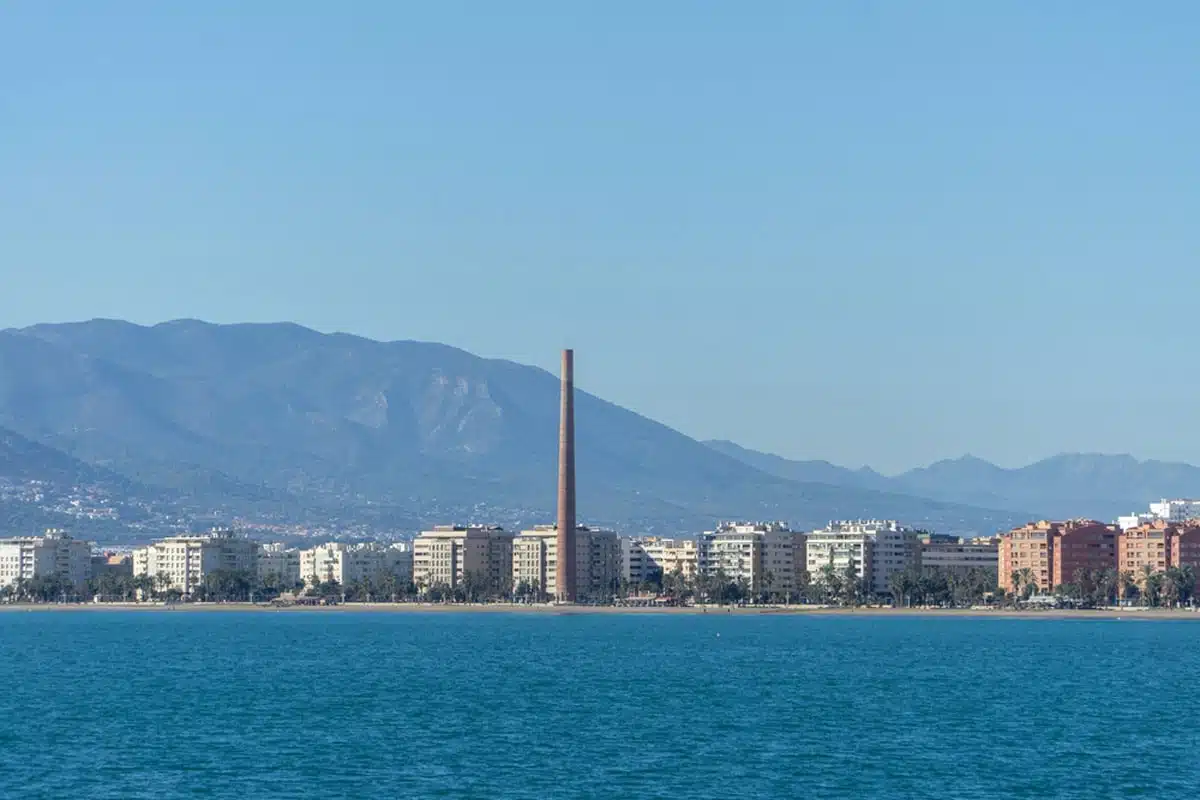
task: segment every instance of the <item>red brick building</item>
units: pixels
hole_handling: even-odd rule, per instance
[[[1118,528],[1091,520],[1073,520],[1060,524],[1054,547],[1052,587],[1074,582],[1077,570],[1091,571],[1108,569],[1116,571]]]
[[[1195,523],[1186,523],[1177,527],[1176,534],[1172,537],[1171,548],[1170,565],[1176,567],[1191,566],[1197,574],[1196,593],[1200,595],[1200,526]]]

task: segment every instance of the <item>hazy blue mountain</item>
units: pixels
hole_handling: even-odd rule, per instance
[[[97,321],[0,331],[0,423],[31,439],[150,486],[166,487],[196,498],[230,495],[236,500],[332,510],[357,518],[393,512],[408,519],[499,518],[530,522],[551,516],[554,494],[559,380],[541,369],[483,358],[443,345],[408,341],[380,342],[343,334],[323,334],[291,324],[219,326],[187,319],[146,327],[118,321]],[[581,391],[577,398],[578,467],[581,517],[630,529],[689,530],[720,517],[785,518],[805,526],[844,516],[892,516],[948,530],[990,530],[1013,521],[1013,515],[871,490],[869,474],[856,487],[787,478],[755,468],[640,415]],[[586,384],[585,354],[579,368]]]
[[[1107,520],[1137,510],[1145,510],[1148,502],[1165,497],[1191,497],[1200,494],[1200,468],[1188,464],[1136,459],[1127,455],[1081,454],[1059,454],[1021,468],[1005,469],[969,457],[936,464],[922,470],[914,470],[897,477],[897,489],[957,502],[989,502],[998,497],[1006,499],[1002,507],[1037,507],[1054,516],[1089,516]],[[941,488],[936,492],[924,490],[935,485]]]
[[[137,496],[138,490],[134,483],[116,473],[81,462],[56,449],[41,445],[8,429],[0,428],[0,536],[35,534],[47,528],[81,529],[103,537],[121,530],[123,526],[110,520],[81,520],[71,503],[81,497],[104,498]],[[145,516],[139,509],[130,509],[123,515],[131,521]]]
[[[852,470],[818,461],[796,461],[747,449],[728,442],[708,442],[709,446],[759,469],[786,478],[806,478],[840,486],[862,486],[955,503],[1006,509],[1034,509],[1041,515],[1057,517],[1085,516],[1106,520],[1137,510],[1144,510],[1149,502],[1165,497],[1192,497],[1200,495],[1200,468],[1188,464],[1136,459],[1128,455],[1060,454],[1021,468],[1006,469],[970,455],[942,461],[889,478],[870,470]]]
[[[1006,470],[969,454],[959,458],[942,460],[928,466],[914,469],[889,479],[895,491],[907,491],[920,496],[941,499],[948,497],[978,498],[970,502],[984,501],[1000,507],[1017,508],[1037,508],[1047,514],[1051,513],[1040,501],[1053,500],[1057,496],[1052,492],[1035,495],[1032,499],[1040,502],[1029,505],[1020,499],[1021,494],[1014,495],[1011,490],[1011,477]]]
[[[855,470],[835,465],[825,460],[791,460],[776,455],[748,449],[727,440],[710,440],[703,442],[711,448],[767,473],[795,481],[821,483],[830,485],[873,489],[883,491],[895,491],[895,487],[888,478],[867,467]]]
[[[37,443],[6,428],[0,427],[0,479],[14,484],[34,480],[70,486],[99,484],[108,486],[117,491],[127,491],[131,483],[128,479],[108,470],[87,464],[60,451]]]

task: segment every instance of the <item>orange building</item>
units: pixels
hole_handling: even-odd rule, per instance
[[[1198,573],[1197,590],[1200,590],[1200,526],[1197,522],[1173,523],[1162,521],[1154,521],[1143,525],[1123,531],[1119,536],[1118,561],[1120,570],[1131,572],[1140,586],[1146,566],[1154,573],[1161,573],[1172,567],[1190,566]]]
[[[1039,591],[1049,591],[1050,585],[1055,522],[1041,521],[1026,525],[1001,536],[999,548],[999,586],[1007,592],[1013,591],[1013,573],[1028,569]]]
[[[1111,526],[1092,520],[1073,520],[1058,522],[1043,520],[1013,530],[1000,536],[999,581],[1001,588],[1007,591],[1014,591],[1013,574],[1027,570],[1038,592],[1049,592],[1059,585],[1072,582],[1077,570],[1115,569],[1117,565],[1117,531]]]
[[[1157,520],[1121,532],[1118,541],[1118,567],[1120,571],[1132,573],[1135,579],[1139,579],[1147,566],[1153,572],[1164,572],[1171,563],[1172,547],[1176,526],[1165,521]]]

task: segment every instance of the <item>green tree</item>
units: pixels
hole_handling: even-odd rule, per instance
[[[840,599],[843,605],[855,608],[861,601],[863,597],[862,586],[856,568],[853,564],[847,564],[841,575],[841,594]]]

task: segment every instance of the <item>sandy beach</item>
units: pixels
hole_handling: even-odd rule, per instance
[[[138,603],[93,603],[89,604],[0,604],[0,612],[96,612],[113,611],[143,613],[218,613],[241,612],[274,613],[493,613],[571,615],[595,614],[647,615],[779,615],[854,617],[905,617],[1047,619],[1193,620],[1200,621],[1200,613],[1184,609],[1148,609],[1144,608],[1076,610],[1067,609],[1037,610],[1000,609],[842,608],[807,606],[766,606],[636,607],[494,604],[353,603],[325,606],[281,606],[245,603],[188,603],[184,604]]]

